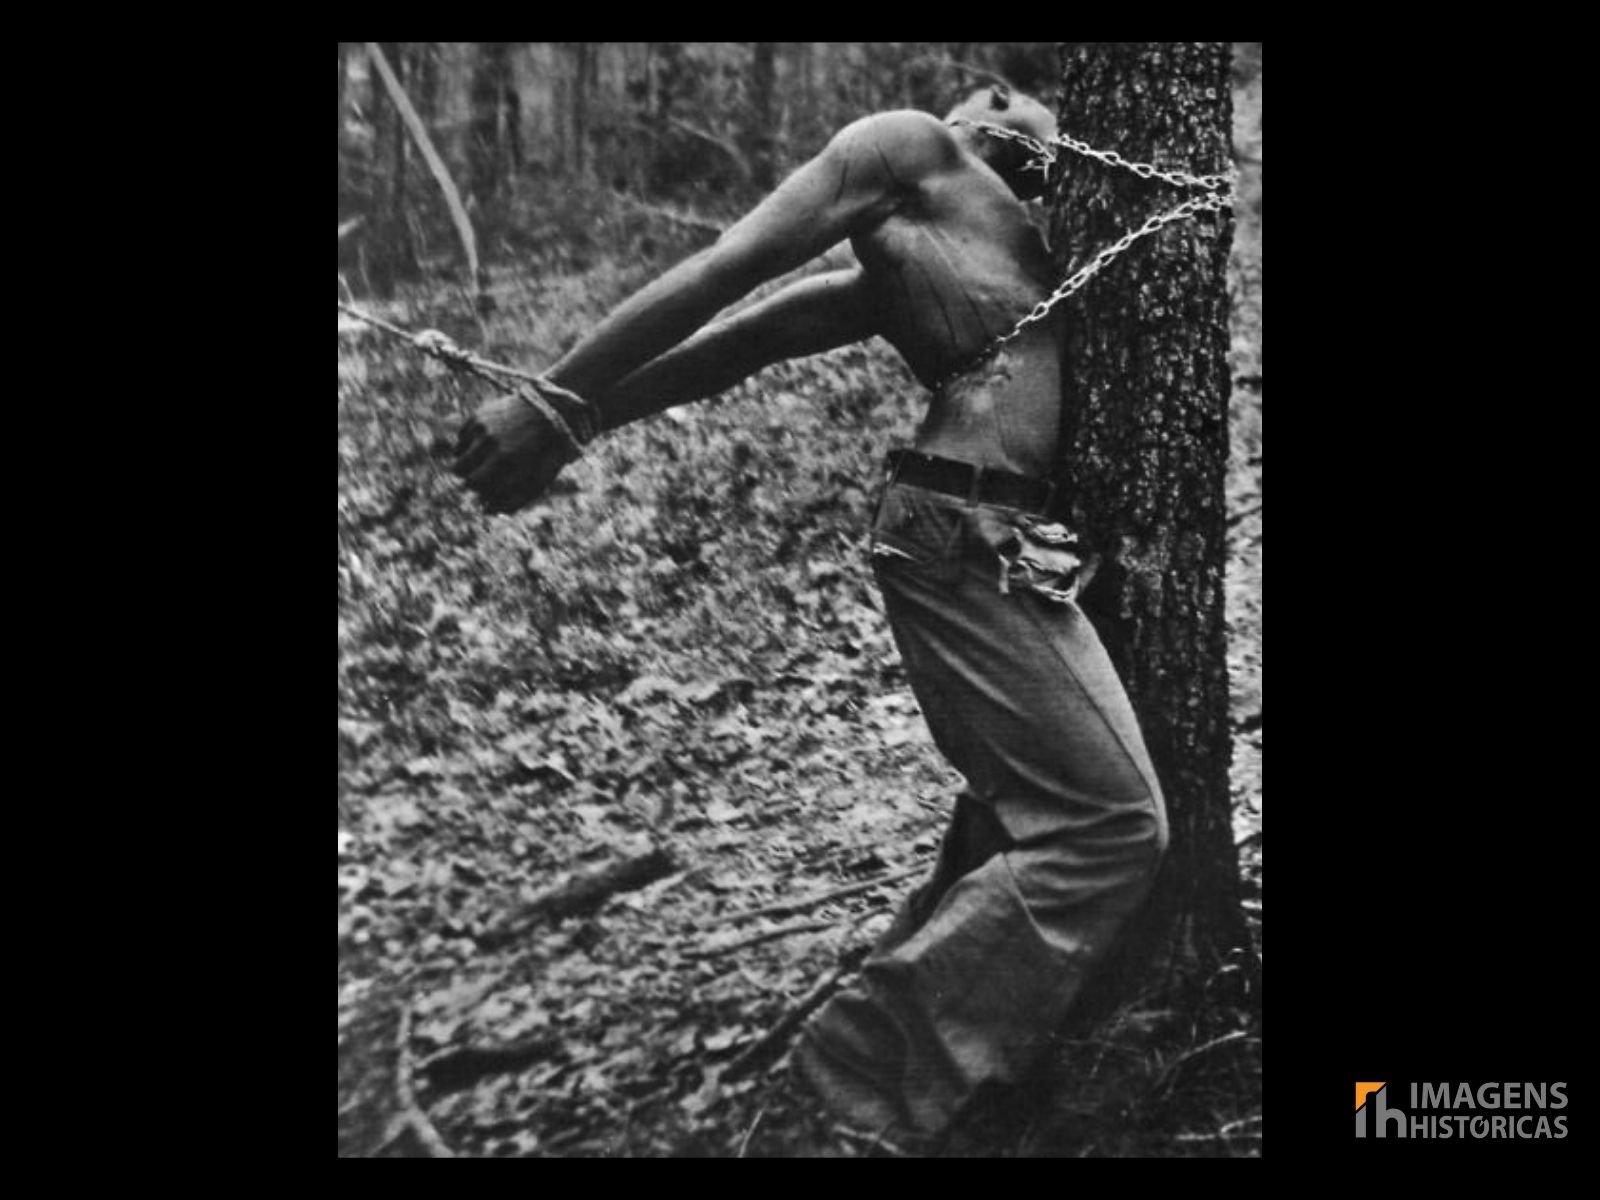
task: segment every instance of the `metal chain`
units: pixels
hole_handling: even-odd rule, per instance
[[[1154,216],[1095,255],[1092,260],[1064,280],[1049,297],[1037,304],[1008,331],[992,340],[967,363],[943,376],[930,386],[935,393],[989,359],[1031,325],[1044,320],[1056,306],[1086,285],[1101,269],[1141,239],[1166,226],[1206,211],[1226,212],[1232,205],[1231,192],[1237,173],[1199,176],[1181,172],[1168,172],[1149,164],[1130,161],[1113,151],[1101,151],[1061,133],[1052,141],[1109,165],[1122,167],[1143,178],[1159,178],[1180,187],[1205,189],[1208,194],[1187,200],[1167,211]],[[973,127],[1000,139],[1015,141],[1027,147],[1039,161],[1028,166],[1047,171],[1057,158],[1046,144],[1026,134],[996,125],[953,117],[948,124]]]
[[[409,343],[417,350],[444,363],[451,368],[467,372],[512,392],[548,419],[566,438],[575,457],[581,457],[583,446],[594,439],[600,431],[600,416],[590,402],[545,376],[533,374],[479,357],[461,347],[442,331],[429,329],[413,333],[339,301],[338,310]],[[575,405],[578,430],[547,398],[553,395]],[[523,386],[504,383],[505,379],[518,380]]]
[[[1123,168],[1142,178],[1157,178],[1178,187],[1216,190],[1233,187],[1236,177],[1234,172],[1205,175],[1196,175],[1181,171],[1163,169],[1150,164],[1128,160],[1115,151],[1097,149],[1065,133],[1056,135],[1053,141],[1082,155],[1109,165]]]
[[[1029,169],[1047,170],[1058,159],[1050,145],[1061,145],[1081,155],[1109,165],[1127,170],[1144,179],[1159,179],[1178,187],[1217,190],[1232,187],[1236,180],[1236,172],[1207,175],[1196,175],[1181,171],[1163,169],[1152,164],[1128,160],[1115,151],[1100,150],[1068,134],[1058,133],[1048,144],[1014,129],[988,123],[953,117],[948,123],[953,126],[965,126],[978,129],[993,137],[1023,144],[1040,162],[1027,164]]]
[[[1028,326],[1043,320],[1055,306],[1080,289],[1107,264],[1125,251],[1140,239],[1156,232],[1163,227],[1207,210],[1223,212],[1231,205],[1231,199],[1220,194],[1189,199],[1174,208],[1150,218],[1136,230],[1124,235],[1111,245],[1098,253],[1090,262],[1062,282],[1051,296],[1038,304],[1009,332],[995,339],[991,349],[996,349],[1015,338]]]

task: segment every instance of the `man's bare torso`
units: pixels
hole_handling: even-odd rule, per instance
[[[893,344],[919,379],[929,386],[962,367],[1051,291],[1054,281],[1048,249],[1021,202],[995,172],[971,155],[962,153],[952,166],[919,180],[907,199],[873,229],[852,239],[882,336]],[[1054,456],[1060,405],[1058,323],[1048,320],[1027,331],[992,360],[933,394],[916,446],[925,452],[1039,476],[1047,474]]]

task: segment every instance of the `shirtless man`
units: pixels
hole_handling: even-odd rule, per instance
[[[989,124],[1048,141],[1056,123],[1043,105],[998,87],[974,94],[943,121],[921,112],[887,112],[852,123],[712,246],[684,261],[624,302],[552,367],[539,405],[511,396],[487,401],[462,431],[455,469],[491,512],[513,511],[538,497],[575,453],[573,440],[724,390],[769,364],[881,335],[933,393],[912,450],[894,452],[872,527],[872,564],[911,684],[938,746],[966,778],[932,878],[910,897],[864,964],[858,982],[824,1006],[801,1033],[793,1064],[844,1126],[911,1153],[931,1151],[978,1092],[1020,1078],[1121,926],[1143,900],[1168,837],[1161,792],[1126,695],[1076,598],[1081,583],[1077,539],[1053,510],[1049,483],[1060,423],[1060,324],[1041,320],[974,365],[1056,283],[1048,250],[1021,203],[1040,194],[1044,182],[1025,145],[984,131]],[[727,317],[711,319],[761,283],[798,267],[848,237],[860,266],[807,277]]]

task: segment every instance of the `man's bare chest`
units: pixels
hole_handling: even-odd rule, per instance
[[[950,189],[910,201],[853,241],[857,256],[868,276],[888,303],[921,297],[924,303],[954,301],[979,308],[987,321],[991,307],[1006,311],[1035,302],[1051,286],[1052,270],[1044,240],[1019,202],[1008,194],[997,198],[978,188]]]

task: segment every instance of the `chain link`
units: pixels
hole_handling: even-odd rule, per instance
[[[1023,317],[1011,331],[996,339],[991,348],[996,349],[1015,338],[1028,326],[1046,318],[1054,307],[1080,289],[1106,265],[1141,239],[1154,233],[1166,225],[1186,219],[1203,211],[1225,211],[1232,202],[1226,197],[1214,195],[1190,199],[1170,210],[1152,217],[1136,230],[1124,235],[1111,245],[1100,251],[1090,262],[1063,281],[1051,295]]]
[[[1158,179],[1178,187],[1212,190],[1231,189],[1236,180],[1236,172],[1207,175],[1195,175],[1187,172],[1163,169],[1152,164],[1128,160],[1115,151],[1098,149],[1068,134],[1058,133],[1048,144],[1016,130],[989,123],[972,121],[964,118],[951,118],[949,125],[975,128],[997,139],[1016,142],[1026,147],[1037,161],[1028,163],[1028,169],[1048,170],[1059,158],[1050,147],[1058,144],[1081,155],[1111,166],[1122,168],[1144,179]]]
[[[1203,189],[1209,194],[1188,199],[1173,208],[1149,218],[1137,229],[1124,235],[1067,278],[1047,298],[1039,302],[1007,332],[996,337],[963,366],[947,373],[930,386],[935,393],[986,361],[1030,326],[1046,319],[1055,307],[1086,285],[1105,266],[1143,238],[1155,233],[1165,226],[1207,211],[1225,212],[1233,206],[1231,192],[1237,172],[1204,176],[1164,170],[1149,164],[1130,161],[1113,151],[1100,151],[1069,135],[1059,134],[1052,141],[1105,164],[1122,167],[1145,179],[1157,178],[1180,187]],[[1057,158],[1047,144],[1024,133],[995,125],[955,117],[947,123],[975,128],[989,135],[1025,145],[1037,159],[1027,167],[1047,171]]]

